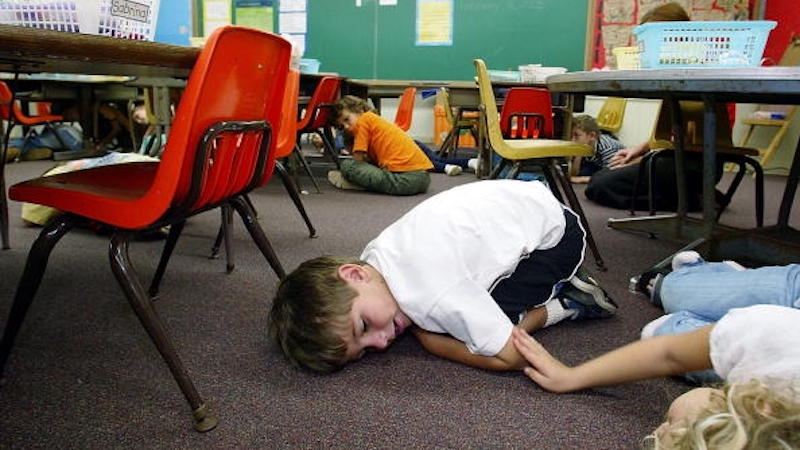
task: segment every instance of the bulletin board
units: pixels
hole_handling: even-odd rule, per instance
[[[669,2],[674,1],[682,5],[692,20],[703,21],[746,20],[755,18],[763,0],[590,0],[588,15],[586,67],[591,68],[615,67],[615,62],[611,52],[612,48],[631,46],[635,45],[634,27],[638,25],[642,16],[653,8]]]

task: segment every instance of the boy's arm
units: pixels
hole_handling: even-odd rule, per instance
[[[566,366],[551,355],[536,341],[524,331],[515,329],[512,334],[514,345],[531,365],[523,370],[534,381],[546,390],[557,392],[568,392],[595,386],[603,386],[633,381],[681,374],[691,371],[712,368],[709,353],[709,335],[714,325],[709,325],[688,333],[676,335],[666,335],[637,341],[612,351],[573,368]]]
[[[462,363],[477,368],[500,371],[505,370],[517,370],[525,367],[525,361],[522,356],[513,345],[511,337],[501,351],[496,356],[487,356],[477,355],[469,351],[464,343],[456,339],[446,335],[429,332],[418,327],[414,327],[412,331],[422,346],[432,354],[449,360]]]

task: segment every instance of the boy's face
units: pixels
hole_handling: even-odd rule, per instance
[[[346,360],[351,361],[361,358],[367,350],[382,350],[387,347],[413,323],[400,309],[396,301],[383,280],[364,266],[357,266],[356,271],[361,273],[343,275],[343,278],[359,293],[354,299],[343,338],[347,344]]]
[[[588,145],[592,145],[596,138],[597,137],[595,132],[586,132],[578,128],[573,128],[572,141]]]
[[[361,113],[357,113],[344,109],[339,117],[339,123],[342,128],[347,132],[352,134],[355,128],[357,122],[361,115]]]

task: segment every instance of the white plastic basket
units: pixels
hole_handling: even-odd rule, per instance
[[[4,24],[46,29],[60,31],[85,33],[137,40],[153,40],[157,23],[159,0],[0,0],[0,23]]]
[[[640,62],[642,68],[741,67],[752,67],[760,65],[761,59],[770,30],[777,26],[775,21],[696,21],[694,22],[653,22],[640,25],[633,30],[637,37],[637,42],[640,52]]]

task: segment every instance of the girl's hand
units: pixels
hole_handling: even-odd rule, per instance
[[[574,390],[573,381],[574,369],[564,365],[550,354],[544,347],[522,329],[514,328],[512,334],[513,342],[518,351],[528,362],[530,366],[523,369],[525,374],[544,389],[554,392],[566,392]]]

